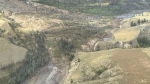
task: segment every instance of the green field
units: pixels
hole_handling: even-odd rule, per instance
[[[102,16],[110,16],[122,14],[127,12],[127,10],[123,10],[119,7],[123,4],[124,4],[124,0],[117,0],[116,2],[112,2],[111,0],[111,2],[106,0],[107,1],[91,1],[93,0],[86,1],[88,0],[84,1],[86,0],[81,1],[75,0],[77,1],[73,0],[69,0],[65,1],[59,0],[61,1],[47,0],[40,0],[37,2],[44,4],[57,7],[61,9],[65,9],[69,10],[73,12],[80,12],[90,14],[94,14]]]

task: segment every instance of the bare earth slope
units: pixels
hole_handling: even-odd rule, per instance
[[[120,80],[120,84],[150,84],[150,79],[149,81],[150,77],[149,75],[150,73],[150,58],[147,57],[149,56],[140,50],[142,49],[128,49],[124,50],[122,49],[118,51],[119,52],[115,54],[112,58],[123,70],[124,72],[124,76],[122,80],[121,82]]]

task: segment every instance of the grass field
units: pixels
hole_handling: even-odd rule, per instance
[[[147,24],[149,24],[150,20],[150,12],[142,12],[144,13],[136,14],[134,15],[136,16],[129,18],[127,18],[122,21],[121,20],[121,24],[122,28],[129,27],[131,27],[131,22],[133,22],[137,24],[138,25],[139,25],[138,22],[139,19],[141,22],[140,21],[140,25]],[[144,23],[142,23],[142,20],[144,20],[145,18],[146,22],[148,19],[148,22]],[[126,17],[127,17],[127,16],[126,15]]]
[[[139,14],[132,18],[134,19],[138,19],[143,20],[144,18],[148,20],[150,20],[150,12],[146,12]]]
[[[114,36],[115,36],[115,40],[118,41],[123,41],[123,42],[127,41],[131,41],[132,40],[138,36],[140,32],[140,30],[144,29],[145,27],[149,25],[149,22],[148,23],[144,23],[136,26],[135,27],[131,27],[130,25],[132,21],[133,22],[137,24],[138,22],[138,20],[144,20],[145,19],[149,21],[150,20],[150,12],[146,12],[144,13],[143,13],[136,15],[133,17],[128,19],[124,19],[121,23],[121,29],[116,30],[118,31],[113,32]]]
[[[97,52],[79,52],[77,55],[78,61],[80,61],[78,66],[77,69],[74,70],[71,75],[71,79],[75,82],[76,82],[76,83],[74,84],[94,84],[102,83],[108,79],[104,80],[101,78],[99,78],[99,75],[105,71],[115,67],[116,70],[117,69],[119,68],[114,66],[116,65],[113,62],[110,58],[112,55],[116,53],[117,49],[113,49],[111,50],[105,50]],[[80,81],[79,83],[78,83],[77,82],[78,81]],[[82,81],[80,80],[84,80]]]
[[[0,20],[0,29],[7,31],[10,31],[11,29],[8,23],[9,22],[3,21],[5,20]]]
[[[27,50],[25,48],[19,47],[10,43],[9,41],[3,38],[0,38],[0,59],[1,57],[0,61],[0,65],[3,66],[13,63],[16,63],[21,61],[25,58],[26,52]]]
[[[64,0],[59,2],[57,1],[51,1],[47,0],[43,1],[44,0],[40,0],[37,2],[44,4],[57,7],[61,9],[65,9],[69,10],[73,12],[80,12],[90,14],[94,14],[102,16],[110,16],[122,14],[127,12],[127,10],[123,10],[117,5],[110,5],[110,2],[109,1],[103,2],[105,3],[101,2],[95,2],[93,3],[92,1],[92,3],[88,1],[79,1],[82,3],[79,3],[75,0],[70,1],[72,2],[68,1],[64,1]],[[123,0],[119,0],[121,1]],[[117,2],[119,2],[118,0]],[[119,4],[121,4],[120,2]]]
[[[122,81],[121,80],[119,84],[150,84],[150,80],[149,80],[150,79],[150,76],[148,74],[150,74],[149,68],[150,69],[150,58],[148,57],[148,54],[150,55],[150,53],[149,53],[149,48],[146,49],[140,49],[139,47],[138,49],[119,49],[118,52],[112,56],[112,58],[115,61],[116,64],[118,64],[121,67],[124,73],[123,75],[123,78],[121,79]],[[143,52],[143,50],[144,50],[146,53]],[[148,53],[148,54],[145,54]]]
[[[138,36],[140,32],[140,28],[139,27],[136,27],[132,28],[123,28],[118,30],[114,32],[113,31],[115,38],[116,41],[120,41],[125,42],[126,41],[130,41],[137,37]]]
[[[110,84],[133,84],[133,82],[136,82],[136,84],[143,84],[145,83],[142,83],[143,81],[146,82],[145,84],[149,84],[150,83],[149,78],[150,77],[146,75],[149,74],[149,71],[148,71],[150,67],[149,65],[150,63],[149,58],[150,54],[149,52],[150,48],[146,48],[144,49],[118,49],[106,50],[95,52],[81,52],[77,53],[77,55],[75,59],[78,59],[78,64],[75,65],[71,71],[70,69],[71,74],[70,75],[70,79],[72,83],[71,84],[103,84],[104,82]],[[97,75],[100,76],[98,77],[95,76],[98,74],[98,71],[102,71],[100,73],[102,74],[108,71],[112,71],[110,70],[113,69],[113,74],[116,73],[120,73],[116,71],[118,70],[123,71],[124,74],[117,74],[114,76],[109,75],[107,78],[107,76],[103,79],[104,78],[99,78],[102,75]],[[112,66],[116,68],[115,69],[113,68],[112,67]],[[110,74],[111,74],[111,72],[107,73]],[[118,65],[117,67],[115,66]],[[96,78],[91,78],[94,77]],[[120,80],[122,81],[117,81]],[[128,80],[130,81],[125,81]],[[66,83],[69,84],[70,84],[70,83]],[[143,69],[144,68],[146,69]],[[131,75],[128,75],[129,74]],[[146,79],[143,79],[144,78]]]
[[[63,21],[58,19],[53,19],[53,18],[40,15],[13,15],[15,16],[11,16],[11,18],[14,18],[16,22],[20,24],[20,25],[24,28],[20,29],[20,31],[25,32],[29,31],[27,30],[31,31],[34,30],[32,31],[37,31],[38,30],[39,31],[53,27],[60,27],[61,26],[62,28],[63,24]]]
[[[92,71],[96,69],[100,69],[98,68],[101,67],[101,62],[102,64],[105,60],[106,62],[106,58],[108,58],[109,55],[105,52],[108,52],[106,51],[102,52],[90,53],[86,53],[82,52],[78,53],[79,55],[78,56],[80,60],[81,61],[78,69],[73,73],[72,78],[74,80],[78,80],[83,79],[85,75],[83,74],[86,73],[90,75],[92,75],[92,72],[94,74]],[[109,62],[111,61],[107,59],[107,61],[108,62]],[[107,55],[104,57],[102,56]],[[99,61],[102,60],[104,61]]]
[[[150,48],[145,48],[141,49],[143,52],[145,52],[150,58]]]

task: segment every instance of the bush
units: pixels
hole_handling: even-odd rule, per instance
[[[95,74],[99,75],[103,73],[103,72],[107,70],[107,68],[105,67],[101,69],[95,72],[97,73]]]
[[[130,26],[132,27],[137,26],[137,24],[133,22],[131,22]]]
[[[74,49],[74,44],[73,46],[72,42],[68,42],[68,41],[62,38],[60,41],[58,41],[59,54],[64,54],[62,55],[66,56],[66,58],[70,61],[72,61],[74,57],[74,55],[70,53],[73,53]]]
[[[150,40],[149,40],[145,37],[141,38],[138,38],[137,40],[139,44],[139,47],[145,47],[143,48],[150,47]]]

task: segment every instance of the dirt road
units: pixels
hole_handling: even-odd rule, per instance
[[[56,67],[51,64],[48,65],[42,68],[31,78],[26,80],[23,84],[60,84],[60,83],[62,79],[65,74],[65,71],[62,70],[64,69],[60,70]]]
[[[123,70],[124,71],[123,78],[120,82],[120,84],[150,84],[150,58],[146,55],[148,54],[146,54],[139,49],[120,49],[122,50],[118,50],[118,51],[112,58]]]

